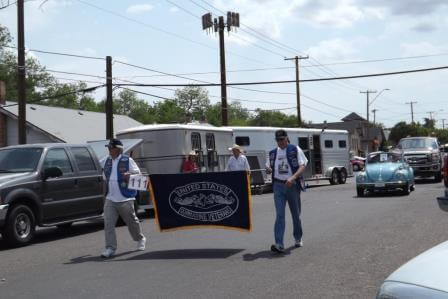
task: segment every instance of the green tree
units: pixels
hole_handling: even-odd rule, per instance
[[[255,112],[255,116],[248,122],[252,126],[264,126],[285,127],[297,127],[297,117],[293,115],[286,115],[280,111],[266,110],[257,109]]]
[[[423,126],[424,128],[433,129],[435,128],[435,121],[434,119],[424,118],[424,122]]]
[[[228,110],[229,126],[247,126],[250,115],[249,111],[245,108],[243,108],[240,102],[233,102],[228,105]],[[217,102],[209,107],[206,112],[206,118],[207,122],[213,125],[218,126],[222,126],[222,115],[221,102]]]
[[[191,115],[194,119],[198,120],[205,116],[207,110],[210,106],[210,102],[207,90],[200,87],[192,86],[187,86],[182,89],[177,89],[175,92],[175,100],[178,106],[183,109],[185,115]]]
[[[159,102],[155,103],[154,107],[156,116],[156,123],[172,123],[185,122],[185,114],[183,108],[179,107],[175,100],[166,100]]]

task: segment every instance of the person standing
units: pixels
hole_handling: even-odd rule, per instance
[[[197,155],[195,151],[193,149],[189,154],[187,158],[185,160],[182,165],[182,173],[195,173],[199,171],[199,168],[196,162],[196,157]]]
[[[300,193],[303,189],[301,182],[302,176],[305,170],[308,161],[303,152],[298,146],[289,144],[289,139],[285,130],[276,130],[275,137],[278,147],[269,152],[269,161],[266,167],[267,173],[272,173],[272,179],[276,217],[274,228],[274,233],[275,243],[271,247],[271,251],[278,253],[284,253],[285,212],[286,203],[288,203],[293,221],[293,236],[295,240],[295,247],[303,247],[302,234],[302,227],[300,218],[301,208],[301,204]]]
[[[131,157],[122,154],[123,146],[122,142],[118,139],[111,139],[107,146],[109,151],[109,157],[103,161],[103,171],[106,178],[107,188],[104,210],[105,244],[105,251],[100,255],[105,258],[113,257],[117,248],[117,242],[115,228],[118,217],[121,217],[126,224],[133,240],[137,242],[137,250],[145,250],[146,239],[142,232],[139,220],[134,209],[134,202],[137,192],[126,187],[131,174],[140,174],[140,170],[135,162]]]
[[[232,151],[232,156],[229,158],[225,171],[246,171],[250,172],[250,167],[247,159],[246,156],[242,154],[242,150],[240,146],[236,144],[235,144],[230,148],[228,149]]]

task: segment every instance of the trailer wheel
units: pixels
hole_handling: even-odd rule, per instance
[[[347,173],[345,169],[344,168],[342,169],[341,170],[339,174],[338,180],[340,184],[345,184],[346,182],[347,177]]]
[[[335,169],[332,171],[331,178],[330,177],[329,181],[331,185],[335,185],[339,183],[339,173],[337,169]]]

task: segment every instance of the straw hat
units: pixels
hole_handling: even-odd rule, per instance
[[[193,150],[189,152],[189,156],[196,156],[197,155],[196,151]]]
[[[236,144],[233,145],[233,146],[229,148],[230,151],[235,149],[239,151],[239,152],[243,152],[242,148],[238,145]]]

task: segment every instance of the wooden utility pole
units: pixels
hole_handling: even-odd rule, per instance
[[[107,92],[105,109],[106,111],[106,138],[111,140],[114,136],[113,129],[113,106],[112,83],[112,57],[110,56],[106,56],[106,92]]]
[[[445,129],[444,123],[446,119],[441,119],[442,123],[442,129]]]
[[[224,17],[220,16],[218,21],[219,31],[220,56],[220,60],[221,82],[221,98],[222,120],[222,126],[228,126],[228,112],[227,97],[226,80],[226,76],[225,53],[224,34],[225,26],[224,21]]]
[[[366,113],[367,119],[366,140],[367,138],[366,151],[366,155],[368,154],[369,150],[369,145],[370,139],[369,141],[370,136],[369,131],[370,126],[369,119],[369,107],[370,103],[369,98],[370,93],[375,93],[378,91],[365,90],[367,91],[360,91],[360,93],[365,93],[367,101],[366,100],[367,106]]]
[[[308,56],[296,56],[292,58],[286,58],[283,60],[295,60],[296,78],[296,87],[297,107],[297,116],[298,126],[299,128],[302,124],[301,112],[300,95],[300,86],[299,67],[299,60],[302,59],[307,59],[310,57]]]
[[[404,104],[409,104],[411,107],[411,114],[412,124],[414,124],[414,117],[413,108],[413,104],[415,104],[418,102],[414,101],[409,101],[411,102],[407,102]]]
[[[24,22],[24,0],[18,0],[17,3],[18,40],[18,144],[27,144],[26,127],[26,81],[25,55]]]
[[[373,109],[372,111],[374,116],[374,120],[373,123],[375,126],[376,122],[376,111],[379,111],[377,109]]]

